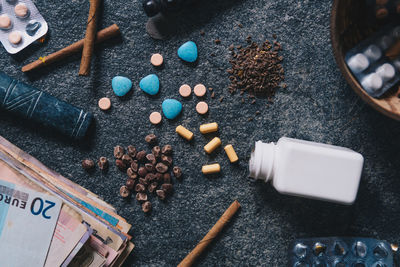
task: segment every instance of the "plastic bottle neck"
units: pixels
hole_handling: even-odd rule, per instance
[[[276,146],[274,143],[264,143],[260,141],[257,141],[251,155],[249,163],[249,176],[254,178],[263,180],[266,182],[272,179],[274,173],[273,170],[275,154]]]

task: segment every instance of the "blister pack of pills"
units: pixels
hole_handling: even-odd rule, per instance
[[[390,47],[398,41],[400,40],[400,25],[388,25],[374,35],[363,41],[346,53],[345,60],[347,65],[364,90],[372,97],[380,97],[387,91],[394,86],[400,81],[400,56],[393,60],[389,59],[385,54]]]
[[[289,249],[289,266],[294,267],[309,267],[314,266],[323,267],[327,266],[338,267],[394,267],[393,254],[391,246],[388,242],[370,238],[334,237],[326,237],[324,238],[314,238],[298,239],[292,243]]]
[[[7,52],[11,54],[14,54],[20,51],[47,33],[48,29],[48,25],[37,9],[33,2],[26,0],[0,0],[0,40]]]

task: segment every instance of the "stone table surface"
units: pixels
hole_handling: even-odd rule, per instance
[[[136,247],[125,266],[176,266],[207,232],[233,200],[238,199],[242,206],[241,210],[197,262],[201,266],[285,266],[288,243],[298,237],[325,236],[368,236],[395,242],[400,241],[400,234],[398,230],[400,195],[400,130],[398,122],[381,115],[362,101],[347,84],[336,66],[331,47],[329,25],[331,0],[311,0],[205,0],[180,15],[177,33],[166,41],[153,40],[146,34],[145,25],[147,20],[138,1],[104,0],[99,23],[100,29],[115,23],[121,27],[122,38],[106,42],[96,47],[90,77],[78,77],[80,55],[72,56],[63,61],[34,73],[24,74],[19,69],[29,62],[83,38],[89,5],[87,0],[57,1],[35,0],[36,5],[48,22],[50,31],[48,41],[31,46],[13,57],[0,48],[0,64],[7,74],[93,113],[96,121],[95,132],[82,142],[74,142],[57,134],[4,113],[0,115],[0,135],[35,157],[51,168],[97,194],[116,207],[119,213],[133,225],[132,234]],[[247,164],[253,143],[258,140],[277,141],[282,135],[347,147],[364,154],[365,164],[357,199],[353,206],[345,206],[283,195],[276,192],[271,185],[247,178]],[[123,200],[118,193],[120,187],[125,181],[125,175],[113,167],[104,175],[98,169],[89,175],[80,166],[82,159],[103,157],[113,158],[113,146],[134,144],[139,148],[147,149],[144,138],[149,133],[155,133],[162,144],[173,144],[175,164],[182,167],[184,174],[183,182],[175,182],[174,194],[164,203],[151,196],[153,212],[145,216],[136,200]],[[249,34],[257,43],[271,38],[274,33],[282,44],[287,88],[277,91],[273,104],[267,105],[266,99],[259,99],[252,105],[248,100],[241,104],[241,96],[228,94],[229,44],[244,45]],[[217,121],[220,126],[219,134],[224,144],[233,144],[241,160],[238,165],[230,165],[222,148],[211,156],[206,156],[202,148],[209,138],[201,135],[197,129],[201,123]],[[183,101],[177,92],[182,83],[193,85],[201,83],[214,89],[216,99],[211,99],[209,92],[205,99],[210,105],[209,114],[202,117],[195,112],[196,96]],[[151,111],[160,111],[162,101],[166,98],[181,99],[185,110],[178,119],[171,121],[164,119],[161,126],[155,127],[147,120]],[[184,65],[176,56],[177,47],[187,40],[194,40],[199,48],[199,60],[196,66]],[[161,82],[161,92],[155,97],[149,97],[138,89],[139,78],[151,73],[159,75]],[[116,75],[128,76],[134,83],[133,93],[122,99],[114,95],[111,88],[111,79]],[[201,165],[219,161],[223,172],[217,177],[206,177],[201,174]],[[189,144],[176,135],[175,128],[180,123],[195,132],[195,141]],[[150,65],[149,58],[154,51],[164,55],[166,65],[159,71]],[[105,96],[111,98],[113,106],[110,112],[101,112],[96,101]],[[218,38],[222,42],[218,45],[213,41]]]

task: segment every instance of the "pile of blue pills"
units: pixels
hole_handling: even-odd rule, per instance
[[[363,41],[346,53],[345,62],[363,89],[372,97],[379,97],[400,82],[400,56],[393,60],[385,56],[385,52],[393,45],[400,40],[400,25],[388,25],[374,35]]]
[[[313,238],[299,239],[292,243],[289,250],[289,266],[298,267],[323,267],[327,266],[338,267],[393,267],[393,253],[391,249],[391,245],[387,242],[370,238],[351,238],[347,237],[343,238],[337,237],[328,237],[326,238]]]

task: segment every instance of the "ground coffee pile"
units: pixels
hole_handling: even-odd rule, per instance
[[[240,90],[240,95],[247,91],[250,97],[266,97],[270,101],[278,87],[286,87],[282,82],[284,79],[284,70],[281,64],[280,64],[284,58],[277,53],[282,50],[280,43],[276,41],[271,42],[267,40],[260,46],[256,43],[251,41],[250,35],[247,39],[249,45],[243,49],[240,45],[235,47],[232,44],[229,48],[231,51],[231,57],[230,62],[233,68],[226,70],[230,75],[231,84],[229,87],[229,92],[233,93]]]

